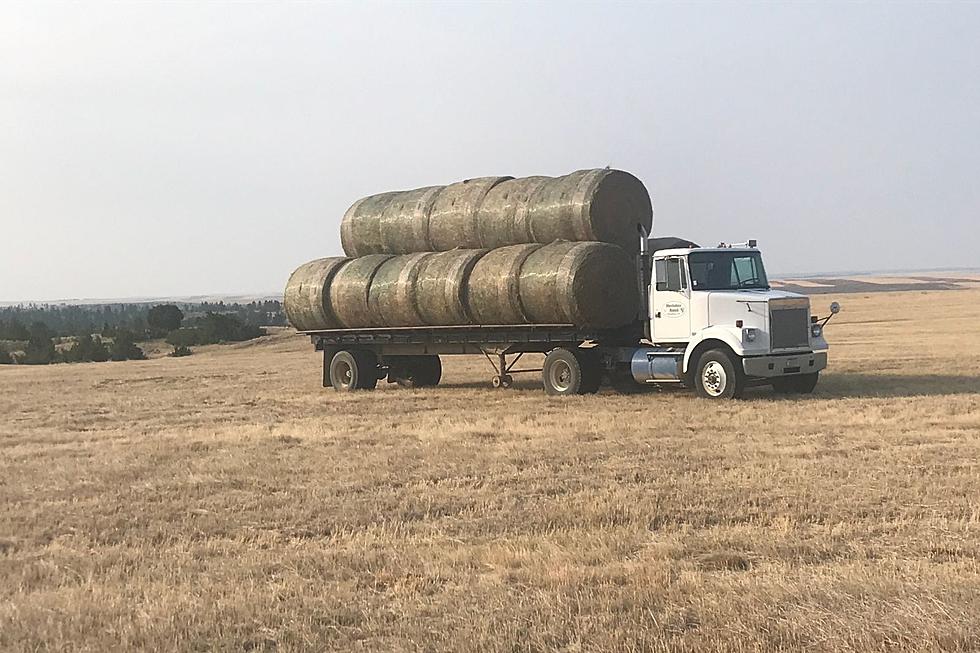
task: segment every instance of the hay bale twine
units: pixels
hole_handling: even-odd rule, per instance
[[[391,201],[402,193],[399,192],[387,192],[366,197],[358,200],[348,208],[342,219],[341,226],[341,241],[344,252],[351,257],[357,257],[385,252],[380,230],[381,216],[384,210]]]
[[[495,248],[514,244],[535,242],[530,231],[528,219],[530,198],[537,189],[553,178],[542,176],[534,176],[507,180],[496,185],[488,191],[477,212],[477,224],[481,246],[487,248]]]
[[[418,253],[393,257],[382,263],[373,278],[368,293],[368,299],[373,315],[380,319],[378,326],[398,327],[413,326],[420,326],[425,324],[417,308],[416,295],[416,282],[420,270],[431,253]]]
[[[490,325],[528,323],[530,320],[522,305],[519,289],[522,268],[529,255],[543,247],[539,244],[520,244],[502,247],[490,251],[476,262],[469,276],[466,293],[468,312],[476,324]]]
[[[528,200],[528,219],[532,241],[548,243],[556,240],[579,241],[599,241],[616,244],[629,253],[638,252],[640,235],[637,225],[642,225],[649,234],[652,224],[652,204],[648,193],[642,182],[630,173],[609,169],[592,169],[579,171],[549,180],[537,188]]]
[[[351,260],[335,274],[330,285],[329,297],[331,310],[343,328],[359,328],[380,326],[380,319],[372,309],[369,299],[369,291],[373,280],[380,267],[393,256],[385,254],[372,254]]]
[[[428,221],[428,241],[433,251],[447,251],[455,248],[474,249],[482,247],[477,221],[478,210],[486,195],[495,185],[512,178],[508,177],[484,177],[466,180],[449,185],[440,190],[430,210]]]
[[[426,325],[441,326],[471,324],[472,320],[468,314],[465,296],[467,283],[471,270],[480,258],[486,254],[486,250],[452,250],[432,254],[423,261],[416,278],[415,287],[416,305],[421,318]]]
[[[433,186],[398,193],[389,201],[379,216],[379,229],[380,239],[384,253],[402,254],[432,251],[433,249],[429,240],[429,217],[434,203],[444,186]]]
[[[304,264],[295,270],[289,278],[284,293],[284,307],[289,323],[299,331],[306,331],[339,328],[342,326],[331,310],[329,299],[329,293],[332,280],[339,269],[351,259],[342,257],[328,257],[314,260]]]
[[[522,307],[531,323],[549,324],[564,323],[597,328],[613,328],[622,326],[635,319],[639,306],[637,279],[631,255],[616,245],[596,242],[556,242],[531,252],[522,266],[519,283],[519,293]]]

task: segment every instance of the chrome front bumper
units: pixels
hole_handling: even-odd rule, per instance
[[[742,358],[743,368],[747,376],[756,377],[766,377],[785,376],[818,372],[827,367],[827,351],[807,352],[792,354]]]

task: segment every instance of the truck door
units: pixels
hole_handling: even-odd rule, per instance
[[[690,295],[684,256],[669,256],[654,260],[654,291],[652,295],[652,327],[654,342],[687,342],[690,338]]]

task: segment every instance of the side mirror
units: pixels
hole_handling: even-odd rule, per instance
[[[840,304],[835,301],[830,304],[829,310],[832,315],[836,315],[840,310]]]

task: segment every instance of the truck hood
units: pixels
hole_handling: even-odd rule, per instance
[[[761,289],[756,290],[750,289],[745,290],[705,291],[712,300],[716,299],[736,301],[752,301],[767,302],[773,299],[809,299],[806,295],[786,291],[771,289],[767,290]]]
[[[752,328],[759,330],[761,335],[754,341],[754,348],[765,349],[769,347],[770,317],[772,311],[778,308],[787,309],[796,309],[803,308],[809,310],[809,299],[806,295],[778,290],[759,290],[719,291],[704,291],[704,303],[706,322],[713,326]],[[810,320],[807,314],[804,319]]]

